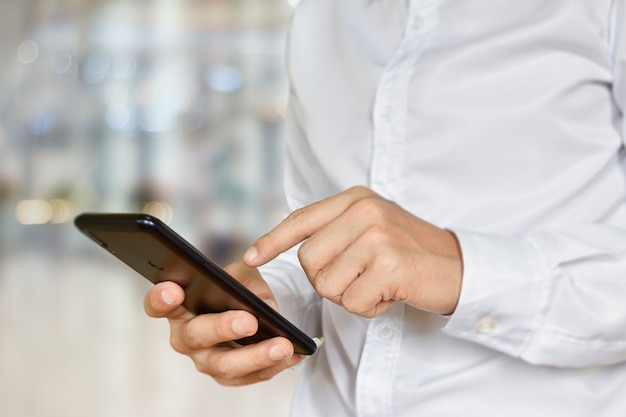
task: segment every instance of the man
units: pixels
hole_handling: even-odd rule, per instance
[[[294,416],[455,416],[463,414],[490,416],[626,416],[626,166],[624,109],[626,105],[626,0],[439,1],[435,0],[304,0],[295,12],[289,37],[288,66],[291,83],[290,110],[287,118],[286,195],[292,215],[257,242],[229,271],[310,335],[324,335],[326,345],[307,363],[293,403]],[[194,317],[180,306],[183,291],[168,282],[155,287],[145,296],[148,315],[170,319],[173,347],[191,357],[199,368],[227,386],[263,381],[300,361],[289,342],[279,338],[234,350],[223,343],[255,332],[256,321],[241,311]]]

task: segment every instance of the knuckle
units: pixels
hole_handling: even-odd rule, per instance
[[[353,194],[361,196],[372,196],[376,194],[370,189],[362,185],[351,186],[347,191],[346,189],[346,193]]]
[[[379,256],[375,258],[373,262],[373,266],[374,270],[379,271],[379,275],[383,274],[389,276],[393,274],[393,272],[398,270],[401,264],[401,263],[397,256],[392,256],[394,255],[388,252],[385,256]]]
[[[185,345],[180,338],[173,334],[170,337],[170,344],[174,351],[181,354],[185,354],[187,353],[187,349]]]
[[[233,368],[232,364],[223,357],[216,358],[214,362],[208,371],[210,373],[226,381],[233,380],[237,378],[238,376]]]
[[[217,377],[214,376],[213,378],[220,386],[225,387],[235,387],[240,386],[243,384],[235,380],[228,379]]]
[[[373,225],[366,233],[365,238],[370,244],[379,246],[388,244],[390,239],[388,233],[384,228],[377,225]]]
[[[265,382],[270,380],[278,373],[272,368],[266,368],[266,369],[259,370],[255,376],[258,381],[259,382]]]
[[[342,292],[340,288],[332,280],[326,279],[325,274],[318,274],[318,277],[314,280],[313,280],[312,284],[317,293],[324,297],[332,297],[340,295]]]
[[[193,362],[195,366],[196,370],[203,374],[212,375],[212,368],[208,366],[205,362],[194,358],[192,358]]]
[[[317,279],[313,280],[311,280],[311,283],[315,291],[321,296],[327,298],[330,296],[328,291],[324,285]]]
[[[298,249],[297,253],[298,259],[300,263],[304,268],[304,269],[310,273],[317,273],[318,270],[324,266],[324,260],[320,258],[319,250],[315,247],[315,243],[311,240],[305,240],[302,244]]]
[[[387,205],[385,201],[377,197],[370,196],[366,196],[357,200],[350,206],[350,210],[357,216],[360,218],[367,219],[376,223],[385,219],[387,215]]]
[[[368,318],[374,318],[375,304],[371,305],[372,299],[369,297],[365,297],[365,293],[362,289],[351,287],[342,295],[342,305],[345,310],[353,314],[359,315]]]
[[[204,347],[200,338],[198,330],[196,325],[198,321],[196,319],[192,319],[185,324],[182,328],[182,333],[181,338],[183,343],[187,350],[195,350]]]
[[[347,311],[352,314],[364,316],[365,311],[360,305],[350,302],[346,302],[342,300],[342,305],[346,311]]]
[[[217,372],[214,363],[210,362],[206,355],[201,356],[203,357],[192,357],[196,370],[204,374],[209,375],[215,379],[219,378],[225,381],[229,378],[222,375]]]
[[[359,315],[364,312],[364,310],[358,301],[358,298],[352,296],[349,292],[343,296],[341,300],[342,305],[345,310],[353,314],[357,314]]]
[[[339,280],[334,278],[331,269],[328,264],[327,266],[317,271],[314,276],[311,276],[310,279],[311,284],[317,293],[325,297],[337,296],[341,295],[344,289],[339,282]]]
[[[305,267],[306,267],[310,264],[313,259],[308,241],[305,241],[298,249],[297,253],[299,262]]]
[[[366,318],[371,319],[376,317],[376,310],[373,308],[369,310],[361,313],[360,314],[361,316]]]
[[[355,302],[353,303],[349,303],[346,305],[344,305],[344,309],[350,313],[356,315],[367,318],[371,318],[370,313],[372,309],[370,307],[366,307],[359,303]]]
[[[379,213],[384,207],[384,200],[374,196],[367,195],[362,197],[353,203],[354,206],[369,213]]]
[[[309,215],[307,210],[304,208],[299,208],[292,212],[291,212],[287,218],[288,222],[293,225],[297,227],[304,225],[308,222]]]

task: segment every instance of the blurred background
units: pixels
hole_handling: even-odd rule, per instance
[[[14,417],[235,416],[286,416],[298,371],[287,371],[270,382],[243,388],[223,388],[196,371],[191,360],[174,352],[169,345],[169,329],[166,322],[147,318],[143,311],[143,296],[149,284],[76,231],[71,221],[82,211],[147,212],[159,217],[221,264],[240,256],[247,244],[274,224],[283,214],[281,169],[282,125],[288,87],[283,62],[286,24],[298,0],[2,0],[0,48],[0,400],[3,415]]]

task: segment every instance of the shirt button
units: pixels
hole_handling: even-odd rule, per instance
[[[382,323],[382,324],[378,326],[377,332],[379,337],[383,340],[387,340],[391,338],[393,335],[394,331],[392,326],[388,323]]]
[[[475,326],[476,331],[482,334],[487,334],[492,332],[495,330],[496,324],[495,320],[491,317],[484,317],[477,322]]]

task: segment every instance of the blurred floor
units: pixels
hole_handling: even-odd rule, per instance
[[[229,388],[219,386],[208,377],[197,372],[189,359],[174,352],[168,344],[169,330],[166,321],[149,319],[142,310],[142,298],[149,284],[113,260],[94,263],[94,259],[42,256],[40,252],[26,250],[18,256],[0,259],[0,399],[3,415],[14,417],[108,417],[233,416],[278,417],[287,415],[294,384],[299,371],[287,371],[272,381],[247,387]]]

